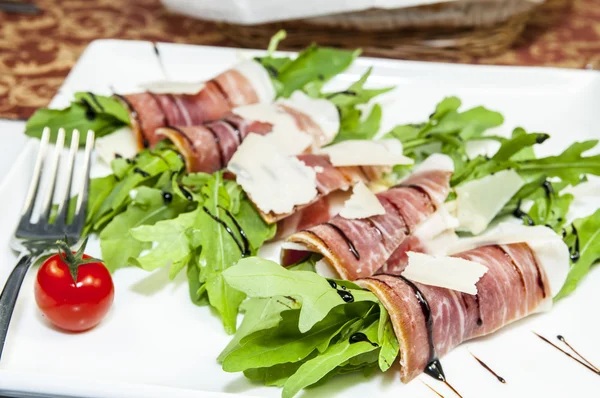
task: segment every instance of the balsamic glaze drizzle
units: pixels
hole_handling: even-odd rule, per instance
[[[476,323],[478,327],[483,325],[483,321],[481,315],[481,311],[479,299],[478,293],[474,295],[474,300],[477,306],[478,316]]]
[[[214,215],[204,206],[203,205],[203,210],[215,221],[221,225],[232,238],[238,247],[244,258],[245,254],[245,251],[241,243],[233,231],[228,225],[226,225],[228,224],[218,217]]]
[[[545,180],[542,184],[542,186],[545,192],[547,197],[549,198],[554,194],[554,190],[551,183],[547,180]]]
[[[337,284],[334,280],[328,279],[327,280],[328,282],[333,289],[336,289],[337,292],[344,302],[349,303],[354,302],[354,297],[351,292],[347,291],[346,287],[341,285],[341,289],[338,289],[338,285]]]
[[[244,245],[244,249],[242,252],[242,256],[245,257],[250,255],[251,254],[249,241],[245,232],[241,226],[228,209],[227,209],[220,205],[218,205],[218,207],[225,211],[227,215],[232,221],[235,225],[239,232],[242,239]]]
[[[576,361],[591,371],[600,376],[600,372],[595,366],[591,366],[587,363],[574,356],[570,353],[564,350],[553,343],[544,337],[535,332],[533,332],[535,335],[548,344],[560,351],[567,356]]]
[[[180,190],[186,199],[190,201],[193,201],[193,196],[188,190],[184,188],[182,184],[178,184],[178,186]]]
[[[163,74],[164,78],[165,77],[167,76],[165,68],[163,64],[162,58],[156,42],[153,42],[153,49],[159,63],[159,65]]]
[[[328,95],[325,97],[328,99],[334,98],[336,96],[340,95],[357,96],[357,94],[355,91],[349,90],[342,90],[344,91],[335,92]]]
[[[570,257],[571,261],[575,263],[579,260],[580,256],[580,241],[578,232],[574,224],[572,224],[572,232],[575,236],[575,240],[574,244],[572,248],[570,248]]]
[[[599,368],[593,364],[584,357],[567,342],[565,338],[561,335],[557,335],[557,339],[562,342],[568,347],[585,362],[593,368],[598,372],[600,372],[600,368]]]
[[[477,362],[489,372],[496,377],[498,381],[504,384],[506,384],[506,380],[494,371],[485,363],[477,357],[472,353],[470,353]]]
[[[191,148],[192,149],[194,150],[195,148],[194,142],[179,128],[175,126],[168,126],[168,128],[173,130],[177,132],[188,144]]]
[[[352,334],[349,338],[349,344],[354,344],[360,342],[367,342],[373,346],[374,347],[378,347],[378,344],[371,341],[368,338],[365,334],[361,332],[359,332]]]
[[[93,103],[98,107],[101,112],[104,112],[105,110],[105,109],[99,101],[95,94],[91,92],[87,92],[87,93],[90,97],[91,98]]]
[[[163,202],[166,204],[168,204],[172,202],[173,196],[170,192],[163,191],[162,194]]]
[[[241,144],[242,139],[241,134],[241,132],[239,128],[236,124],[231,121],[226,119],[223,119],[220,121],[227,125],[233,130],[235,134],[238,139],[238,142]]]
[[[82,98],[80,102],[85,108],[85,116],[88,121],[93,121],[96,117],[96,112],[93,106],[84,98]]]
[[[353,243],[341,229],[337,226],[331,223],[325,223],[325,225],[327,225],[334,229],[342,238],[346,243],[348,246],[349,250],[354,256],[358,261],[360,258],[360,254],[356,249]]]
[[[423,381],[419,379],[423,384],[427,387],[439,397],[443,398],[445,397],[428,384]]]
[[[205,126],[211,133],[212,134],[217,147],[217,149],[219,156],[220,167],[223,168],[225,165],[224,158],[223,154],[219,137],[210,125]]]
[[[519,200],[516,208],[513,212],[513,216],[517,218],[519,218],[523,220],[530,226],[536,225],[535,224],[535,223],[529,214],[521,210],[521,200]]]
[[[139,174],[143,177],[145,178],[150,177],[150,174],[147,172],[143,170],[138,167],[135,167],[133,170],[133,172]]]

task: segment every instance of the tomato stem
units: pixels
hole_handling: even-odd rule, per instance
[[[74,282],[77,283],[78,274],[78,270],[79,266],[90,263],[97,262],[101,262],[101,260],[94,258],[89,258],[85,259],[83,258],[86,245],[87,245],[88,238],[86,237],[77,251],[76,253],[72,252],[68,244],[64,241],[57,241],[56,243],[58,247],[58,253],[69,269],[69,271]]]

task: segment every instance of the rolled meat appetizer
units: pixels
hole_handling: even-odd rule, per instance
[[[548,309],[556,292],[552,290],[548,271],[540,260],[540,256],[526,243],[488,245],[453,255],[485,266],[488,270],[477,283],[477,294],[473,295],[446,288],[432,286],[410,280],[401,275],[379,275],[362,279],[357,283],[373,292],[383,304],[389,313],[400,348],[400,375],[403,382],[412,380],[424,371],[437,378],[438,359],[462,342],[491,333],[511,323],[538,311]],[[563,267],[566,272],[569,266],[568,247],[558,238],[555,243],[562,246],[560,252]]]
[[[443,204],[450,190],[449,182],[452,171],[451,159],[434,156],[429,159],[409,177],[396,186],[384,192],[377,194],[377,198],[385,210],[384,214],[358,219],[348,219],[338,214],[327,222],[291,235],[286,241],[295,244],[296,250],[304,247],[306,251],[319,253],[324,256],[324,260],[343,279],[354,280],[375,274],[398,249],[403,253],[419,245],[421,240],[434,230],[434,235],[448,228]],[[282,265],[289,265],[289,259],[299,257],[291,253],[295,249],[285,248],[282,252]]]
[[[131,124],[137,139],[139,148],[153,147],[157,143],[164,138],[155,131],[159,128],[169,126],[189,126],[200,125],[208,121],[219,119],[234,108],[239,106],[261,102],[272,102],[275,97],[275,91],[267,71],[257,62],[253,60],[248,60],[220,74],[207,82],[195,94],[170,94],[146,92],[141,93],[117,96],[124,104],[129,112]]]
[[[167,138],[173,142],[185,158],[188,171],[212,173],[225,167],[246,137],[251,133],[262,135],[270,134],[282,151],[288,154],[296,154],[316,149],[332,141],[339,129],[340,124],[339,115],[335,106],[327,100],[310,98],[301,92],[295,92],[290,99],[280,100],[274,103],[262,103],[234,108],[218,120],[190,125],[185,123],[175,124],[169,123],[167,127],[159,126],[155,134],[157,140]]]

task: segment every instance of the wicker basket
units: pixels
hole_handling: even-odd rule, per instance
[[[313,42],[326,45],[348,48],[361,47],[366,55],[396,58],[415,58],[424,59],[446,57],[452,58],[458,54],[485,56],[497,54],[511,46],[519,37],[532,16],[549,9],[553,15],[559,15],[572,0],[548,0],[542,4],[534,1],[518,0],[464,0],[425,6],[391,10],[373,9],[364,11],[260,25],[246,26],[223,23],[219,24],[224,34],[243,46],[257,48],[265,48],[271,36],[280,29],[288,31],[288,37],[282,44],[281,49],[300,49]]]

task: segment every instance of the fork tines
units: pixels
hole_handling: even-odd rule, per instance
[[[73,237],[77,239],[81,233],[85,220],[89,181],[89,174],[91,155],[95,140],[94,132],[90,130],[87,134],[84,156],[84,161],[79,171],[79,175],[75,176],[75,162],[79,146],[80,132],[76,129],[72,131],[70,146],[65,173],[67,180],[63,191],[59,193],[58,209],[54,222],[50,223],[53,201],[55,195],[60,162],[65,142],[65,128],[58,129],[54,151],[50,159],[46,159],[51,132],[50,128],[46,127],[43,131],[38,154],[36,159],[32,178],[22,212],[21,219],[17,232],[18,237],[27,239],[47,237],[51,235]],[[35,205],[40,199],[39,189],[42,175],[48,173],[49,184],[44,196],[38,221],[32,222]],[[68,222],[71,193],[75,177],[79,181],[77,193],[77,200],[72,223]]]

